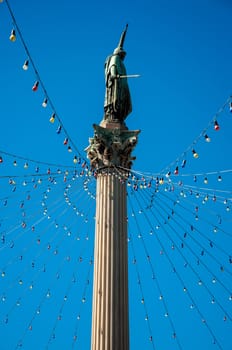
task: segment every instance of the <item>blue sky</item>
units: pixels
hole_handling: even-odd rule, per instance
[[[0,41],[1,63],[0,67],[1,121],[1,204],[1,259],[0,272],[1,316],[0,333],[4,350],[15,349],[22,339],[24,349],[89,349],[90,340],[95,181],[82,166],[89,137],[93,135],[92,124],[102,121],[104,94],[104,61],[117,45],[121,33],[127,22],[129,26],[125,43],[126,57],[125,62],[128,74],[140,74],[140,78],[128,80],[134,109],[127,119],[129,129],[141,129],[133,169],[141,185],[138,191],[133,190],[134,179],[128,191],[131,350],[141,348],[162,350],[177,349],[231,349],[231,265],[228,260],[231,253],[231,145],[232,115],[229,110],[231,92],[231,16],[232,6],[229,0],[193,1],[101,1],[47,1],[31,2],[10,0],[10,4],[25,43],[41,80],[38,91],[32,92],[32,86],[38,77],[29,59],[29,68],[26,72],[21,68],[28,56],[16,28],[16,42],[10,42],[9,35],[14,26],[5,0],[0,5]],[[68,152],[62,141],[68,135],[73,152]],[[165,180],[155,193],[155,177]],[[41,106],[46,91],[49,98],[47,109]],[[82,155],[80,165],[74,166],[72,157]],[[152,188],[144,188],[143,175],[148,183],[152,178]],[[54,124],[48,122],[55,109],[57,115]],[[220,130],[214,131],[214,120],[219,122]],[[199,159],[193,159],[192,149],[199,153]],[[63,127],[60,134],[55,133],[60,122]],[[205,142],[205,133],[212,139],[210,143]],[[177,166],[179,171],[178,177],[173,173]],[[186,160],[186,166],[181,168],[182,160]],[[171,176],[165,177],[170,170]]]

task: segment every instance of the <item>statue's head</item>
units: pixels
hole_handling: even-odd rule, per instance
[[[123,61],[124,57],[125,59],[126,53],[123,49],[122,47],[118,47],[114,50],[113,54],[116,55],[118,55]]]

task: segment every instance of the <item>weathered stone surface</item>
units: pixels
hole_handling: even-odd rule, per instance
[[[89,139],[90,143],[86,149],[89,160],[90,158],[91,167],[94,169],[100,169],[103,167],[121,167],[125,168],[130,169],[132,165],[132,161],[136,159],[131,154],[133,150],[137,143],[137,136],[140,132],[139,130],[131,131],[125,128],[117,127],[104,127],[94,124],[94,137]]]

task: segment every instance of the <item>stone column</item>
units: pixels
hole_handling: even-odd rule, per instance
[[[131,153],[137,142],[137,136],[140,131],[128,131],[126,127],[116,123],[113,123],[102,126],[94,125],[95,135],[90,140],[90,144],[87,150],[92,167],[96,172],[97,181],[96,212],[95,242],[94,261],[93,305],[92,312],[92,327],[91,350],[129,350],[129,321],[128,298],[128,264],[127,241],[127,212],[126,183],[128,172],[132,163]]]

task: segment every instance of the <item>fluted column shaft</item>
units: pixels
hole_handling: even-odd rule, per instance
[[[94,265],[93,307],[92,314],[92,329],[91,350],[129,350],[128,282],[128,263],[127,240],[127,217],[126,194],[126,183],[122,181],[110,171],[106,173],[99,172],[97,178],[96,217],[95,240]]]

